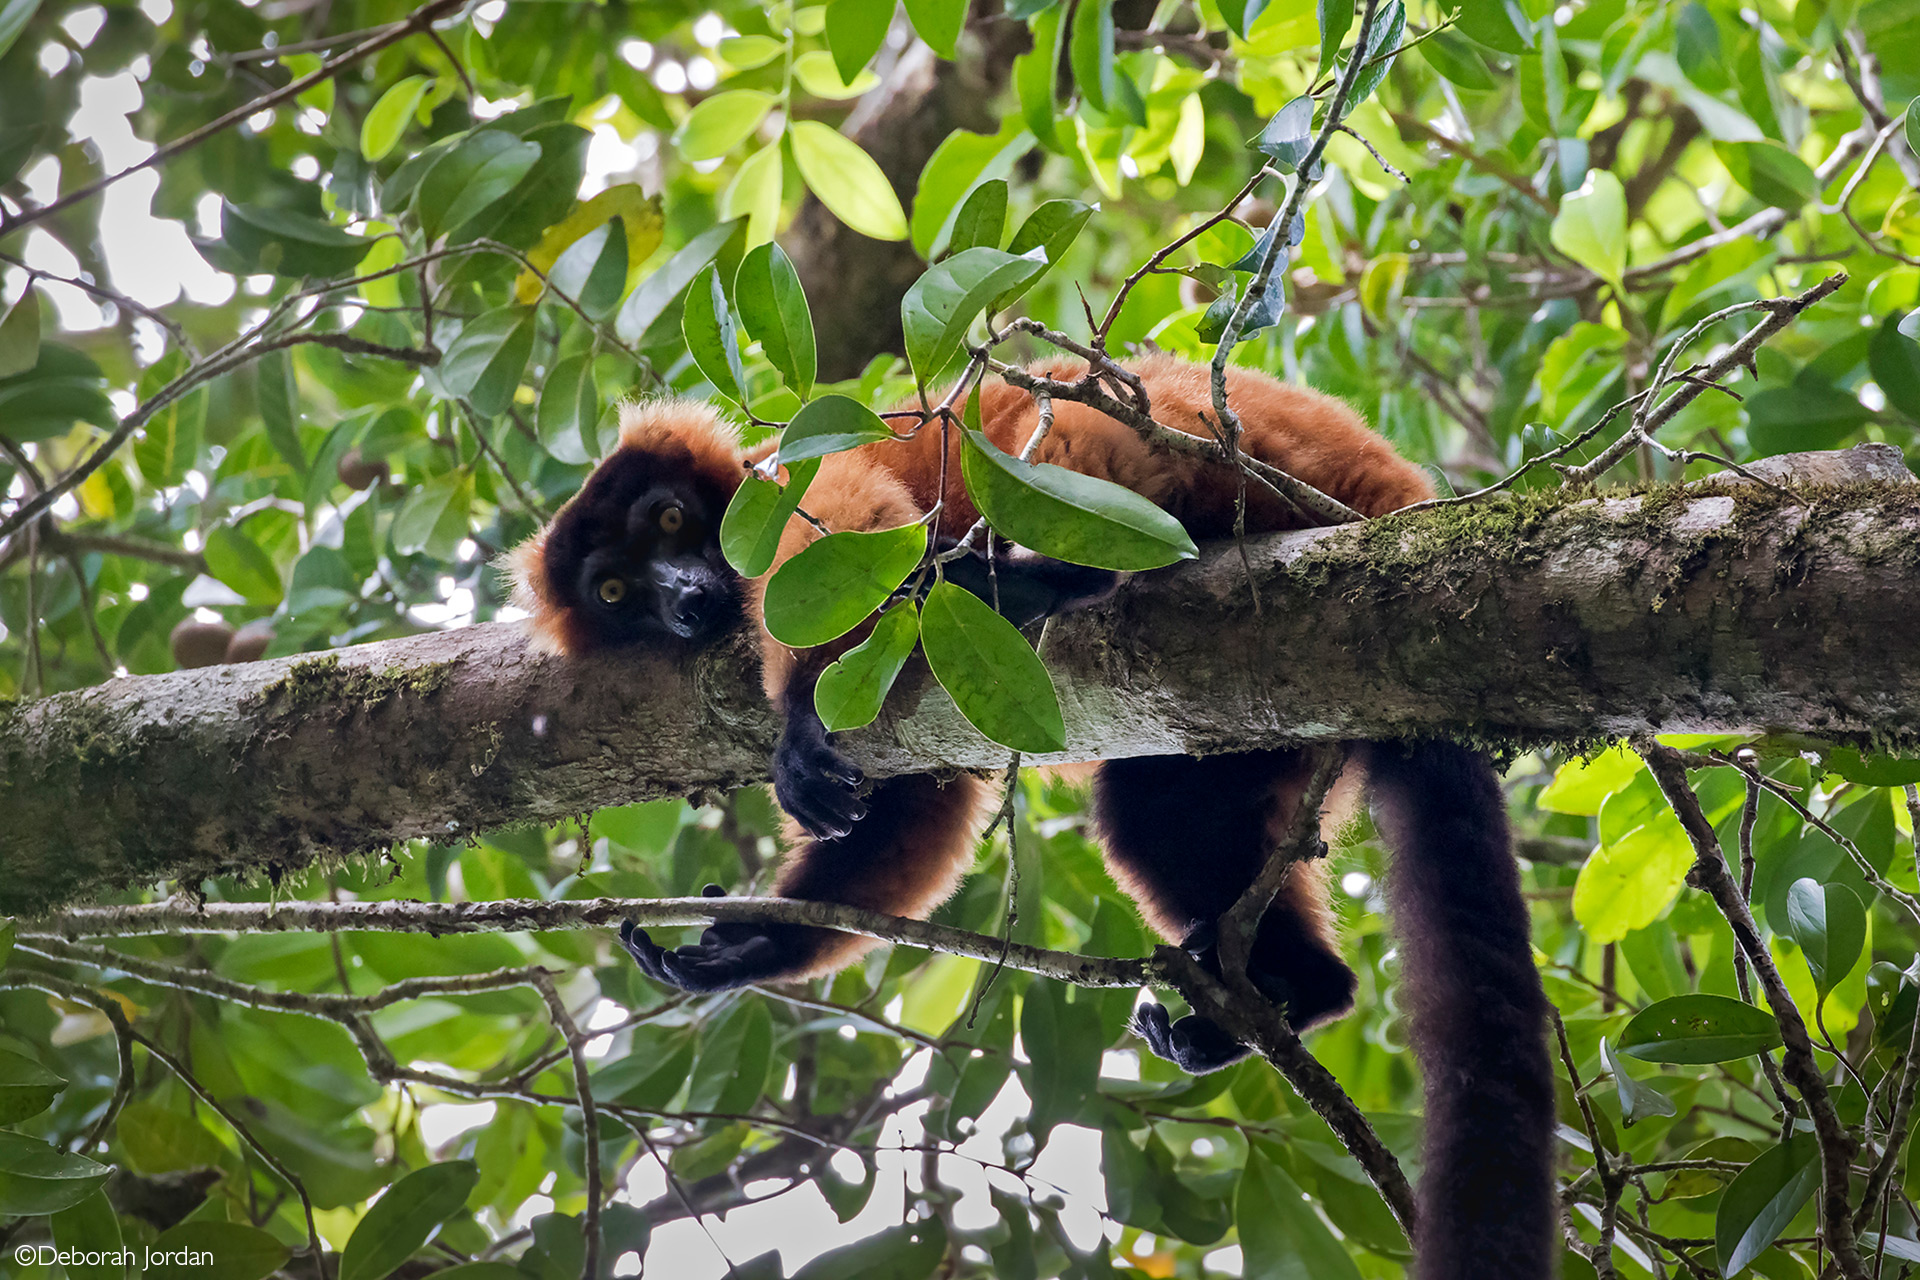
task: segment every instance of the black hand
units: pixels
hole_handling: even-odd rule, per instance
[[[699,942],[669,950],[656,945],[649,935],[630,920],[622,922],[619,939],[644,973],[659,983],[684,991],[699,994],[728,990],[777,977],[795,966],[799,958],[790,942],[781,934],[782,926],[743,922],[719,922],[704,931]]]
[[[780,807],[816,839],[831,840],[846,837],[867,811],[857,789],[864,780],[863,771],[834,748],[811,702],[811,685],[801,697],[790,699],[787,721],[773,760],[774,788]]]
[[[1157,1003],[1146,1003],[1135,1011],[1131,1028],[1148,1046],[1155,1055],[1172,1062],[1190,1074],[1205,1074],[1228,1066],[1248,1055],[1249,1049],[1212,1021],[1198,1015],[1188,1015],[1172,1022],[1165,1007]]]

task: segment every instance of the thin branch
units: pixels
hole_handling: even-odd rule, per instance
[[[589,1037],[583,1034],[558,993],[550,973],[541,968],[531,971],[531,983],[548,1007],[550,1017],[565,1041],[572,1061],[575,1090],[582,1116],[587,1197],[582,1226],[585,1239],[582,1276],[597,1278],[602,1244],[600,1222],[604,1190],[600,1154],[598,1112],[592,1089],[586,1047]]]

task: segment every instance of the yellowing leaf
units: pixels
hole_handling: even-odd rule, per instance
[[[794,120],[788,132],[797,166],[809,188],[847,227],[877,240],[900,240],[908,236],[908,220],[882,169],[859,145],[820,121]]]
[[[1677,895],[1695,855],[1676,817],[1665,811],[1589,856],[1578,875],[1572,902],[1574,915],[1592,941],[1599,943],[1615,942],[1655,921]]]
[[[625,286],[631,289],[643,265],[660,245],[664,231],[664,216],[659,195],[648,197],[637,183],[614,186],[577,205],[564,219],[548,228],[528,255],[528,261],[542,272],[549,272],[567,248],[611,219],[619,216],[626,229],[628,245],[628,278]],[[544,285],[533,271],[523,269],[515,282],[515,301],[528,305],[538,299]]]

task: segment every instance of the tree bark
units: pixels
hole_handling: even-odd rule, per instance
[[[1914,749],[1920,728],[1920,485],[1824,486],[1794,500],[1762,487],[1564,500],[1529,497],[1254,540],[1246,546],[1259,606],[1234,548],[1212,548],[1199,562],[1136,578],[1110,605],[1056,621],[1044,651],[1066,714],[1069,760],[1249,749],[1310,741],[1447,736],[1497,749],[1650,732],[1800,731],[1855,744]],[[449,842],[498,825],[553,821],[648,797],[710,793],[763,780],[778,724],[760,694],[755,644],[744,630],[682,665],[639,651],[568,662],[530,656],[518,624],[500,623],[288,659],[124,679],[35,702],[0,705],[0,914],[33,915],[138,883],[248,872],[270,875],[419,838]],[[843,737],[846,750],[872,775],[1005,765],[1006,753],[970,728],[916,660],[874,726]]]

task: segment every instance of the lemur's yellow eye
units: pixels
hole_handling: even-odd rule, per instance
[[[684,515],[681,507],[677,505],[669,505],[661,510],[657,518],[658,527],[664,532],[670,534],[677,533],[684,525]]]
[[[627,590],[627,585],[622,579],[615,577],[609,577],[601,582],[598,589],[599,598],[610,605],[618,603],[625,597]]]

